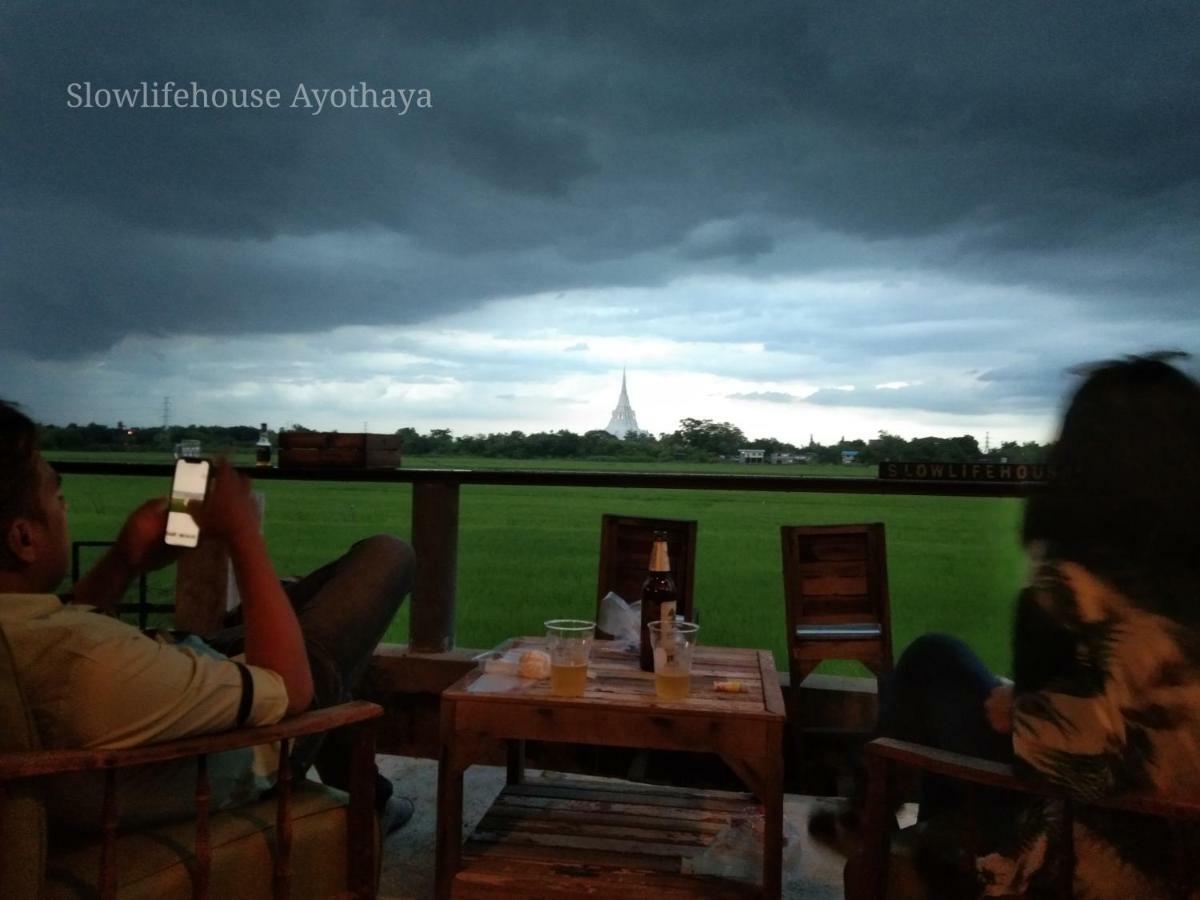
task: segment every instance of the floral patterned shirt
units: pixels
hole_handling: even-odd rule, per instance
[[[1013,747],[1018,769],[1082,801],[1129,791],[1154,791],[1200,799],[1200,631],[1139,607],[1120,591],[1075,562],[1053,561],[1041,564],[1019,600],[1014,641]],[[1200,897],[1200,829],[1151,817],[1079,806],[1075,807],[1075,897],[1133,899],[1180,896],[1170,880],[1180,858],[1186,860],[1188,896]],[[1052,891],[1062,835],[1062,804],[1048,800],[1032,800],[1019,819],[1011,845],[978,860],[986,896],[1041,896]]]

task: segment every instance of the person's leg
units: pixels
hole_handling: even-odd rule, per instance
[[[876,734],[977,757],[1006,762],[1013,760],[1011,735],[995,731],[987,720],[984,703],[999,681],[964,642],[948,635],[930,634],[918,638],[903,652],[893,671],[881,683],[879,720]],[[958,781],[925,775],[922,781],[920,809],[921,820],[962,811],[967,803],[967,787]],[[995,815],[1006,815],[1011,804],[1007,796],[981,789],[976,799],[978,811],[986,818],[990,809]]]
[[[376,648],[411,588],[414,568],[413,550],[401,540],[387,535],[377,535],[357,542],[346,554],[286,588],[303,632],[314,680],[314,708],[328,707],[352,698]],[[293,753],[293,765],[302,770],[314,761],[323,782],[344,789],[349,783],[350,744],[347,735],[335,731],[320,742],[302,742]],[[382,808],[392,791],[391,783],[380,777],[377,781],[377,804]]]
[[[1000,682],[964,642],[948,635],[928,634],[918,638],[904,651],[892,672],[881,682],[878,735],[916,742],[946,750],[998,760],[1011,759],[1011,738],[991,728],[986,716],[984,705],[990,693]]]

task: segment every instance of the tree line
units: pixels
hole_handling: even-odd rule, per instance
[[[729,423],[685,417],[674,432],[653,435],[645,432],[619,439],[601,429],[578,434],[565,430],[529,433],[519,432],[455,436],[449,429],[434,429],[422,435],[412,428],[399,429],[406,455],[455,455],[518,459],[555,458],[710,462],[738,459],[740,449],[762,449],[766,458],[778,456],[794,462],[833,464],[844,462],[846,450],[853,454],[854,463],[873,465],[883,461],[922,461],[967,462],[1004,459],[1014,463],[1043,462],[1048,448],[1035,442],[1007,442],[985,451],[972,435],[947,438],[929,436],[909,440],[882,431],[873,440],[845,439],[825,445],[811,441],[802,446],[772,438],[749,439],[740,428]]]
[[[968,462],[985,460],[1024,463],[1044,462],[1048,447],[1032,442],[1009,441],[985,451],[974,436],[905,438],[882,431],[873,439],[843,439],[825,446],[812,441],[802,446],[771,438],[749,439],[735,424],[685,417],[675,431],[656,435],[642,432],[619,439],[600,429],[580,434],[566,430],[528,433],[520,431],[482,435],[454,435],[450,429],[432,429],[423,434],[410,427],[398,428],[405,456],[468,456],[504,459],[550,459],[711,462],[737,459],[740,449],[762,449],[765,457],[800,463],[838,464],[850,455],[855,463],[873,465],[885,461],[923,461]],[[169,450],[182,440],[198,440],[207,454],[252,447],[260,432],[255,426],[180,426],[141,428],[73,423],[66,426],[42,426],[42,446],[49,450]],[[313,431],[298,424],[284,430]],[[278,433],[270,432],[274,444]]]

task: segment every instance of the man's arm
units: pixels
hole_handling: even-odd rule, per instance
[[[180,551],[169,547],[163,542],[167,513],[166,499],[159,498],[145,502],[132,512],[124,524],[115,542],[85,576],[76,583],[71,600],[75,603],[92,605],[104,613],[115,613],[116,606],[133,580],[142,573],[163,567],[176,559]]]
[[[203,504],[189,507],[201,528],[226,543],[242,600],[246,662],[272,670],[283,679],[288,695],[288,714],[294,714],[308,709],[313,699],[313,685],[310,666],[299,623],[274,570],[259,528],[248,480],[223,460],[218,466],[208,497]]]

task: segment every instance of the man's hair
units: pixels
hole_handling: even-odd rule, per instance
[[[1167,361],[1182,354],[1157,354],[1107,362],[1091,367],[1067,408],[1059,437],[1047,458],[1061,476],[1031,497],[1027,505],[1023,529],[1025,541],[1045,541],[1050,556],[1079,562],[1114,585],[1141,606],[1183,621],[1200,621],[1200,457],[1200,384]]]
[[[37,464],[38,430],[36,424],[11,404],[0,400],[0,533],[6,533],[12,520],[22,517],[41,519],[42,511],[38,498],[40,487],[40,476]],[[0,541],[0,567],[10,567],[14,562],[5,543]]]

